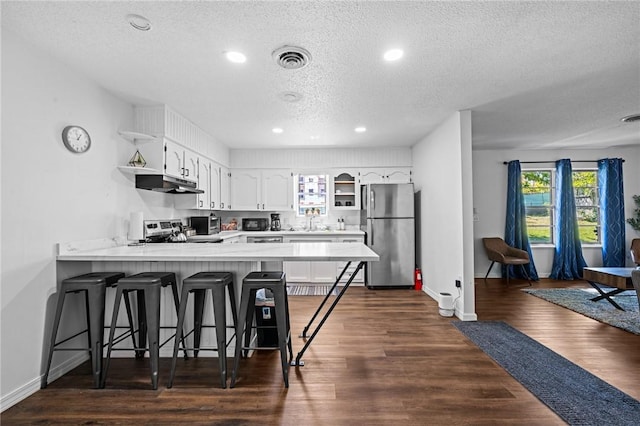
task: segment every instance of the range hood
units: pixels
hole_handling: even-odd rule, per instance
[[[158,174],[139,174],[135,176],[136,184],[136,188],[160,192],[175,194],[200,194],[205,192],[197,188],[196,183],[191,181],[166,175]]]

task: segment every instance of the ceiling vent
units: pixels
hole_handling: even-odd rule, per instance
[[[293,46],[282,46],[274,51],[272,55],[277,64],[283,68],[288,69],[299,69],[305,67],[311,60],[311,54],[304,48]]]
[[[632,115],[631,115],[621,118],[621,121],[627,123],[640,122],[640,114],[634,114]]]

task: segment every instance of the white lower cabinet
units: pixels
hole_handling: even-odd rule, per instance
[[[331,283],[335,282],[336,276],[336,262],[283,262],[283,267],[286,277],[288,283]],[[303,237],[285,237],[284,242],[287,243],[293,242],[300,243],[336,242],[335,238],[316,236],[305,236]]]
[[[283,262],[283,268],[286,275],[286,279],[288,283],[304,283],[311,282],[311,262]]]

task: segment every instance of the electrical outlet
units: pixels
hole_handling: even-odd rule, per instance
[[[460,280],[456,280],[455,282],[455,286],[458,288],[461,288],[461,282]]]

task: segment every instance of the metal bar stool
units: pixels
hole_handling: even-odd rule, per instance
[[[179,309],[179,302],[176,277],[174,272],[144,272],[120,279],[116,285],[117,290],[111,324],[108,347],[102,379],[101,387],[105,386],[112,350],[129,350],[131,349],[114,349],[114,335],[121,298],[125,297],[125,304],[129,298],[129,293],[133,291],[137,292],[138,312],[138,339],[139,345],[133,348],[136,352],[136,357],[144,357],[144,352],[149,351],[152,387],[155,391],[158,385],[159,349],[175,336],[175,334],[160,344],[160,329],[165,327],[160,327],[160,304],[161,288],[171,285],[176,313]],[[185,349],[185,358],[188,355]]]
[[[225,288],[228,290],[233,321],[235,329],[237,322],[237,314],[233,274],[229,272],[200,272],[183,280],[178,318],[172,363],[168,388],[172,387],[175,373],[178,349],[178,343],[193,333],[194,337],[194,344],[192,348],[184,348],[194,350],[194,357],[197,358],[199,350],[212,350],[218,352],[221,387],[226,389],[227,371],[227,364],[226,349],[233,338],[226,342],[226,305]],[[194,292],[194,328],[182,337],[182,333],[188,300],[188,294]],[[200,346],[202,327],[216,327],[217,348],[204,348]],[[215,325],[203,325],[203,315],[207,290],[211,290]]]
[[[234,388],[242,351],[245,350],[245,357],[248,350],[263,349],[273,350],[273,347],[268,347],[250,346],[253,317],[255,306],[256,291],[263,288],[270,290],[274,297],[276,326],[278,338],[278,347],[280,351],[283,376],[285,387],[289,386],[288,378],[289,366],[293,356],[292,345],[290,331],[290,325],[285,273],[280,271],[272,272],[251,272],[243,280],[239,319],[236,329],[236,342],[233,372],[230,387]],[[244,335],[244,346],[242,343]]]
[[[81,350],[90,352],[92,367],[92,373],[94,377],[94,385],[97,389],[101,382],[105,311],[105,300],[106,288],[114,286],[118,280],[126,275],[120,272],[93,272],[69,278],[62,280],[51,335],[46,368],[41,381],[41,389],[46,388],[54,351],[76,351]],[[83,291],[85,298],[85,304],[87,328],[63,340],[56,342],[58,330],[67,293],[78,293]],[[85,348],[70,347],[58,348],[58,346],[78,336],[87,332],[88,344]],[[130,335],[135,342],[130,304],[127,303],[126,308],[129,321],[129,332],[118,336],[120,340]]]

